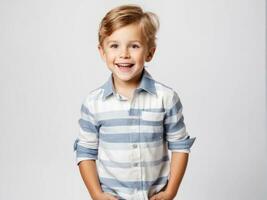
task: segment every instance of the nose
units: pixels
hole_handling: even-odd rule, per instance
[[[128,48],[124,47],[126,48],[122,48],[120,54],[120,58],[130,58],[130,54],[129,53]]]

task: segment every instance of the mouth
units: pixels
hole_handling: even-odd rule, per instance
[[[130,68],[134,66],[134,64],[130,63],[116,63],[116,66],[120,68]]]
[[[116,65],[118,68],[122,73],[130,73],[132,71],[132,67],[135,65],[131,63],[116,63]]]

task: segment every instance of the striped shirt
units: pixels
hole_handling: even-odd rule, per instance
[[[187,133],[182,112],[182,105],[177,93],[171,88],[153,79],[146,69],[144,68],[139,86],[135,89],[133,97],[131,100],[117,93],[114,88],[112,74],[104,85],[90,92],[82,102],[79,124],[80,129],[79,134],[74,143],[74,151],[76,151],[76,161],[77,165],[83,160],[96,160],[97,170],[102,191],[112,194],[120,199],[147,200],[149,197],[158,192],[167,184],[170,170],[170,164],[168,150],[172,152],[183,152],[190,153],[190,149],[196,138],[191,138]]]

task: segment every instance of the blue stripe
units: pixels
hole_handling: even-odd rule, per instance
[[[77,143],[80,141],[78,140],[80,139],[76,138],[74,143],[73,146],[73,151],[76,151],[77,149]]]
[[[151,112],[163,112],[166,110],[163,108],[155,108],[143,109],[145,108],[140,109],[134,108],[130,108],[129,113],[130,116],[141,116],[142,112],[142,111]]]
[[[183,108],[180,100],[178,101],[172,106],[173,107],[168,110],[166,108],[166,117],[172,116],[178,114],[176,113],[181,112],[182,107]]]
[[[81,112],[82,112],[93,117],[93,115],[89,110],[83,103],[81,107]]]
[[[112,143],[130,143],[151,142],[158,141],[163,139],[163,133],[161,132],[157,132],[159,133],[153,132],[155,133],[134,133],[116,134],[101,134],[100,132],[99,139],[101,140]]]
[[[76,146],[76,153],[77,157],[85,157],[92,158],[96,159],[98,154],[98,149],[93,149],[84,147],[78,144]]]
[[[189,135],[186,139],[182,140],[178,140],[174,142],[168,142],[168,146],[169,150],[178,150],[187,149],[189,150],[193,144],[196,138],[190,138],[190,137]]]
[[[79,119],[79,124],[83,131],[90,133],[98,133],[98,128],[93,124],[89,121],[83,119]]]
[[[133,166],[133,163],[129,162],[120,162],[110,161],[99,159],[99,163],[100,161],[104,166],[108,167],[119,168],[129,168]],[[156,166],[160,164],[164,164],[163,162],[169,161],[169,157],[168,155],[164,155],[166,156],[162,156],[164,157],[158,160],[146,162],[147,161],[142,161],[140,165],[142,167],[151,167]]]
[[[184,117],[182,116],[178,122],[166,124],[164,125],[164,129],[167,134],[170,133],[176,132],[180,130],[181,128],[185,127],[184,121]]]

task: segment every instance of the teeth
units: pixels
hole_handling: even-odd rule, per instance
[[[130,67],[134,64],[116,64],[120,67]]]

